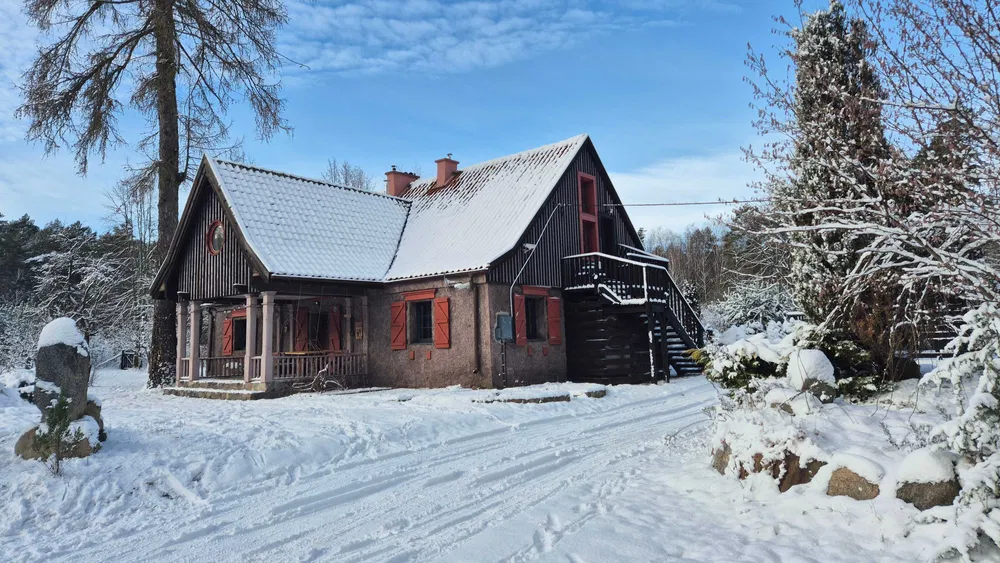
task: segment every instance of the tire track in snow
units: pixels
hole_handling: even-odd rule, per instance
[[[331,466],[302,475],[285,487],[277,477],[215,499],[210,510],[171,521],[170,528],[183,534],[165,542],[160,531],[140,530],[120,548],[120,560],[138,561],[157,556],[166,560],[214,559],[219,560],[288,560],[297,552],[305,560],[383,561],[398,557],[421,561],[442,555],[486,529],[565,491],[569,486],[594,480],[601,482],[595,503],[600,501],[602,490],[613,494],[625,478],[618,465],[632,458],[621,450],[632,452],[685,424],[715,399],[711,388],[693,388],[680,395],[647,399],[581,415],[563,414],[465,436],[412,450]],[[277,499],[273,489],[280,486],[284,495]],[[576,520],[560,529],[573,530]]]

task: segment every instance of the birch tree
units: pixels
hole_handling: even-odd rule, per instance
[[[148,128],[143,137],[128,141],[147,157],[147,163],[129,170],[128,181],[136,189],[157,190],[157,256],[161,261],[178,225],[178,190],[194,170],[201,152],[239,148],[229,141],[230,124],[224,119],[230,104],[246,101],[255,113],[257,131],[264,139],[287,127],[281,116],[283,102],[279,95],[280,84],[274,76],[282,60],[275,49],[275,31],[287,18],[280,0],[127,0],[80,2],[72,0],[25,0],[25,12],[42,33],[42,45],[23,82],[24,103],[17,112],[29,122],[28,139],[42,142],[47,152],[68,146],[74,153],[80,174],[86,174],[93,156],[104,158],[109,149],[124,142],[118,120],[129,109],[145,117]],[[175,309],[168,302],[157,302],[153,319],[149,384],[156,387],[169,381],[175,353]]]

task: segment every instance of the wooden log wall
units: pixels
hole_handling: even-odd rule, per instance
[[[648,331],[644,318],[639,313],[628,313],[607,305],[595,294],[587,292],[566,292],[564,299],[566,327],[567,377],[570,382],[587,382],[613,384],[648,382],[650,378]]]

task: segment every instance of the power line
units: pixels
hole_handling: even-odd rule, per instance
[[[763,198],[759,199],[739,200],[724,200],[710,201],[688,202],[645,203],[626,203],[618,204],[614,203],[606,204],[602,204],[606,207],[655,207],[678,206],[716,205],[727,205],[753,203],[765,203],[770,201],[770,198]]]

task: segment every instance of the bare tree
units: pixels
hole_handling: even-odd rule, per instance
[[[327,168],[323,174],[323,178],[332,183],[364,191],[371,191],[375,190],[376,184],[375,178],[367,174],[360,166],[354,165],[347,161],[339,162],[334,158],[328,159]]]
[[[86,173],[91,155],[105,156],[108,148],[123,142],[116,119],[128,108],[137,111],[147,119],[148,133],[136,142],[138,148],[148,159],[148,164],[129,170],[128,183],[136,189],[157,190],[157,258],[162,259],[177,227],[179,186],[188,178],[201,152],[238,149],[238,144],[227,145],[230,124],[223,119],[231,102],[247,100],[255,113],[257,130],[264,139],[288,126],[281,117],[280,83],[273,77],[282,61],[274,46],[276,28],[287,20],[280,0],[125,0],[81,2],[70,0],[25,0],[26,13],[47,39],[24,78],[24,102],[17,114],[29,120],[28,139],[42,141],[48,152],[67,145],[74,151],[80,174]],[[170,380],[176,343],[174,309],[168,302],[156,303],[152,332],[149,385],[158,386]]]

